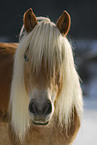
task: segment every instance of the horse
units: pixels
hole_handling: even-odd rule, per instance
[[[62,15],[58,19],[56,24],[52,22],[49,18],[43,17],[36,17],[31,8],[24,13],[23,20],[23,25],[21,30],[19,39],[19,43],[0,43],[0,145],[71,145],[73,142],[77,134],[81,124],[81,119],[82,115],[83,107],[82,91],[80,85],[80,79],[75,67],[72,49],[72,47],[67,37],[68,32],[70,28],[70,22],[71,24],[70,16],[67,11],[64,11]]]

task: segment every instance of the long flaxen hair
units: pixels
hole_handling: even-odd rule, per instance
[[[41,70],[41,66],[44,60],[45,69],[46,67],[49,71],[49,74],[55,78],[56,76],[56,70],[60,70],[59,73],[59,80],[61,80],[62,78],[61,84],[61,88],[59,93],[55,100],[54,105],[54,110],[51,121],[53,120],[53,115],[57,116],[58,120],[58,124],[61,126],[65,125],[67,130],[69,125],[70,127],[71,121],[71,115],[75,108],[79,119],[81,119],[82,109],[82,94],[79,82],[79,77],[75,69],[75,66],[73,58],[72,49],[70,44],[66,36],[68,30],[64,30],[60,28],[59,22],[57,22],[57,26],[47,18],[38,17],[37,19],[37,23],[33,24],[33,29],[31,28],[30,27],[31,31],[26,26],[31,24],[26,24],[25,19],[24,21],[24,25],[20,34],[20,40],[15,56],[14,67],[13,72],[13,76],[11,88],[10,103],[9,105],[11,117],[11,123],[10,123],[16,135],[22,140],[26,134],[32,122],[31,121],[28,110],[29,102],[29,94],[27,93],[25,81],[25,72],[24,74],[25,68],[25,60],[24,55],[26,58],[26,62],[27,60],[28,62],[30,58],[30,63],[32,67],[32,72],[36,72],[36,76]]]

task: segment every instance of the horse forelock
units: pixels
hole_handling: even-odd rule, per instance
[[[75,69],[72,52],[71,46],[66,37],[63,37],[54,23],[50,22],[49,19],[41,20],[43,21],[38,22],[38,23],[35,27],[28,35],[26,32],[20,41],[16,54],[15,53],[14,71],[12,83],[10,101],[10,105],[12,108],[12,125],[16,133],[19,134],[20,138],[22,139],[30,125],[30,121],[28,113],[28,104],[29,100],[28,99],[27,94],[24,83],[24,62],[25,64],[24,56],[25,52],[29,60],[27,61],[31,61],[31,66],[32,64],[33,71],[39,72],[41,68],[41,65],[44,60],[44,64],[47,68],[48,65],[49,70],[54,73],[57,67],[59,70],[63,80],[61,86],[62,84],[62,88],[60,93],[56,100],[56,103],[55,112],[59,119],[59,122],[61,125],[64,124],[67,126],[70,119],[70,116],[74,107],[75,107],[80,118],[82,110],[81,87],[80,89],[79,79]],[[21,104],[22,101],[22,106]],[[22,111],[17,111],[20,110]]]
[[[21,47],[25,47],[25,54],[27,49],[28,50],[26,55],[30,60],[33,67],[33,71],[39,72],[41,68],[41,65],[43,62],[47,69],[48,68],[53,72],[55,72],[55,68],[60,68],[63,61],[64,53],[64,47],[62,43],[62,40],[63,42],[65,38],[61,35],[58,29],[54,23],[50,22],[50,20],[48,19],[42,19],[44,20],[40,21],[39,22],[34,29],[34,30],[27,35],[26,33],[23,38],[20,42],[21,46],[23,44],[25,45]]]

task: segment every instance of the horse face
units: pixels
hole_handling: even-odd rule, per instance
[[[46,72],[44,67],[42,67],[38,73],[37,75],[35,72],[33,72],[30,66],[29,62],[25,64],[25,81],[26,87],[29,97],[29,104],[28,111],[29,109],[29,114],[33,123],[36,125],[47,125],[50,120],[54,112],[54,103],[56,99],[58,92],[58,84],[56,83],[55,82],[53,77]]]
[[[43,22],[37,22],[37,19],[32,10],[33,9],[29,9],[29,10],[25,12],[23,20],[24,22],[24,27],[27,34],[29,34],[29,32],[31,32],[30,34],[33,34],[31,41],[28,38],[26,39],[30,41],[30,45],[26,46],[28,47],[25,53],[25,54],[30,54],[28,59],[27,56],[28,55],[24,55],[24,58],[27,63],[25,63],[25,82],[30,101],[29,104],[29,113],[32,120],[34,124],[38,124],[37,125],[41,124],[43,125],[48,123],[54,111],[54,103],[56,99],[56,98],[59,94],[61,86],[61,78],[59,74],[58,69],[60,72],[61,65],[63,61],[63,51],[61,45],[62,42],[60,33],[61,31],[62,35],[67,35],[68,32],[70,27],[70,17],[69,15],[65,10],[62,15],[58,20],[56,26],[52,22],[50,25],[50,21],[47,20]],[[32,57],[32,63],[29,61],[31,61],[30,57]],[[36,67],[36,73],[34,69],[34,68]],[[37,74],[37,69],[39,66],[38,72]],[[33,66],[33,68],[30,67]]]

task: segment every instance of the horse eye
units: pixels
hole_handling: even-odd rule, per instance
[[[29,60],[29,59],[25,53],[24,56],[25,62],[28,62]]]

